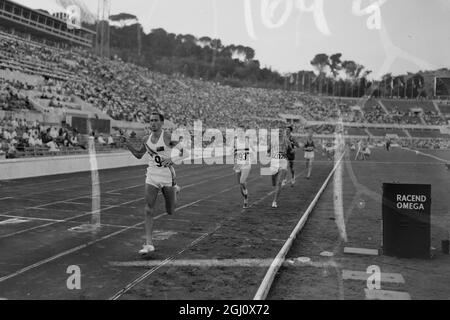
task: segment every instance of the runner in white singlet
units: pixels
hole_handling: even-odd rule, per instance
[[[175,213],[175,209],[177,201],[177,194],[180,189],[176,183],[176,177],[174,168],[174,163],[188,157],[187,150],[183,150],[178,147],[178,142],[172,142],[170,134],[162,129],[164,124],[164,116],[158,113],[152,113],[150,120],[150,126],[151,134],[143,139],[142,144],[139,150],[135,149],[132,144],[128,141],[127,146],[131,153],[138,159],[142,159],[144,155],[148,153],[150,155],[149,166],[147,170],[146,183],[145,189],[146,199],[145,213],[146,213],[145,225],[146,233],[146,243],[143,248],[139,252],[143,257],[155,251],[153,240],[153,230],[154,218],[157,214],[156,209],[156,202],[158,194],[161,191],[165,199],[167,214],[171,215]]]

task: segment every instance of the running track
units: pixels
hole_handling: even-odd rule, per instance
[[[101,203],[101,229],[96,233],[77,233],[69,229],[91,222],[91,173],[84,173],[16,181],[0,182],[0,298],[13,299],[252,299],[267,270],[269,265],[253,266],[173,266],[174,261],[188,260],[235,259],[271,260],[275,257],[332,169],[332,163],[322,162],[316,165],[314,178],[309,181],[304,180],[303,163],[297,163],[297,172],[302,173],[295,188],[287,187],[282,192],[280,209],[271,210],[272,190],[269,177],[260,176],[259,168],[254,168],[249,178],[252,209],[242,212],[242,201],[231,166],[207,166],[191,165],[178,168],[179,182],[183,189],[177,213],[169,218],[159,198],[156,251],[151,261],[161,261],[155,266],[132,265],[143,262],[136,253],[143,243],[143,188],[145,168],[139,167],[100,171]],[[73,265],[80,266],[82,290],[69,290],[66,285],[68,277],[67,268]],[[129,267],[117,266],[121,263],[130,263]]]

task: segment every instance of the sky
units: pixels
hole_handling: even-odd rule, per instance
[[[191,34],[199,38],[205,36],[221,39],[225,45],[232,44],[252,47],[256,52],[256,57],[262,66],[269,67],[282,73],[313,69],[310,62],[317,53],[343,53],[342,60],[354,60],[373,72],[372,76],[377,77],[388,72],[395,74],[438,68],[450,68],[450,0],[127,0],[111,0],[111,15],[124,12],[136,15],[147,33],[154,28],[162,28],[171,33]],[[35,9],[43,9],[51,12],[62,11],[56,0],[17,0],[15,1]],[[95,15],[97,12],[97,0],[81,0]],[[360,1],[358,16],[351,8]],[[377,11],[380,19],[375,19]]]

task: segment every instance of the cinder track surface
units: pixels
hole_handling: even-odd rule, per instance
[[[243,212],[241,196],[231,166],[184,165],[178,168],[179,184],[184,187],[176,215],[167,217],[161,196],[158,201],[159,216],[156,222],[157,251],[147,262],[136,255],[143,243],[144,167],[100,171],[101,205],[101,229],[94,234],[69,231],[75,227],[90,223],[92,215],[91,182],[90,173],[84,173],[14,181],[0,182],[0,298],[11,299],[252,299],[270,265],[333,167],[332,163],[320,158],[315,167],[313,179],[306,181],[303,161],[295,163],[299,177],[295,187],[285,186],[278,209],[271,209],[272,195],[271,179],[260,175],[260,167],[253,168],[249,181],[251,208]],[[82,290],[69,290],[66,285],[68,277],[67,268],[73,265],[80,266]],[[229,262],[221,266],[220,261]]]
[[[269,299],[293,299],[298,300],[321,299],[341,299],[350,300],[366,298],[367,281],[345,280],[341,277],[344,270],[366,272],[368,267],[374,265],[380,267],[382,273],[394,273],[402,275],[405,280],[403,284],[395,284],[382,281],[381,290],[409,293],[411,299],[450,299],[450,257],[441,253],[441,240],[447,239],[447,233],[450,229],[450,173],[444,165],[446,161],[450,162],[450,152],[422,150],[419,154],[406,150],[394,149],[389,153],[382,149],[375,149],[371,160],[366,162],[354,161],[356,155],[352,152],[344,162],[343,179],[343,189],[345,225],[348,238],[347,244],[341,240],[335,214],[333,197],[335,196],[333,183],[329,184],[306,225],[292,247],[287,258],[291,261],[281,269],[272,287]],[[381,213],[382,183],[394,182],[432,184],[432,245],[436,250],[432,250],[434,257],[430,260],[400,259],[381,256],[359,256],[344,254],[344,247],[372,249],[380,249],[382,238],[382,217]],[[295,262],[298,257],[308,257],[312,262],[304,264]],[[334,257],[324,257],[319,254],[325,251],[332,252]]]

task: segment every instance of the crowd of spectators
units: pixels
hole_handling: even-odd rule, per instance
[[[437,113],[439,112],[430,111],[426,111],[425,113],[424,111],[423,117],[426,123],[432,125],[440,126],[441,125],[445,125],[446,123],[446,121]]]
[[[23,119],[17,119],[8,118],[0,121],[0,138],[1,150],[6,154],[6,158],[17,158],[21,152],[25,152],[26,148],[41,148],[50,152],[59,153],[62,147],[69,147],[69,146],[82,148],[86,148],[80,144],[78,140],[79,135],[76,131],[72,131],[66,127],[44,126],[37,121],[29,123]]]
[[[0,110],[6,111],[19,110],[33,110],[33,106],[29,100],[28,96],[23,94],[23,90],[24,91],[33,89],[27,85],[17,81],[11,81],[4,79],[0,79]]]
[[[434,150],[443,149],[450,149],[450,141],[447,139],[416,139],[412,140],[404,140],[400,141],[400,146],[405,147],[413,149],[436,149]]]
[[[21,119],[4,118],[0,122],[0,153],[4,154],[7,159],[20,157],[27,149],[31,149],[45,151],[52,153],[57,154],[69,148],[76,150],[87,150],[87,140],[81,135],[76,130],[65,124],[61,126],[44,126],[37,121],[31,123]],[[103,135],[93,131],[90,136],[93,137],[97,146],[112,148],[118,147],[117,142],[111,135]]]
[[[59,49],[16,38],[4,37],[0,32],[0,54],[7,58],[0,67],[5,68],[4,63],[22,63],[26,71],[45,76],[45,81],[40,85],[33,87],[23,84],[0,79],[0,109],[6,110],[21,109],[32,109],[32,105],[23,91],[33,91],[37,99],[47,101],[49,107],[61,108],[70,103],[77,97],[97,108],[115,120],[145,123],[149,121],[150,110],[158,110],[178,126],[191,127],[196,120],[201,120],[205,126],[212,128],[234,128],[238,126],[253,128],[270,128],[282,126],[284,122],[280,115],[285,114],[299,115],[306,120],[323,121],[331,121],[340,118],[345,122],[363,123],[404,124],[443,124],[439,114],[427,111],[421,117],[414,113],[408,113],[394,108],[388,115],[376,102],[367,110],[363,104],[358,112],[353,108],[351,103],[346,104],[333,98],[321,98],[294,91],[272,90],[256,88],[235,88],[197,79],[187,78],[180,75],[171,76],[150,71],[146,68],[122,61],[117,57],[110,60],[101,58],[81,49]],[[10,144],[15,139],[13,146],[21,148],[35,143],[45,145],[54,150],[60,147],[73,144],[71,133],[59,127],[57,135],[54,129],[31,125],[12,128],[2,122],[2,141]],[[319,126],[315,132],[320,133],[334,133],[333,126]],[[100,137],[97,142],[108,144],[108,138]],[[15,138],[10,138],[4,130],[8,131]]]

